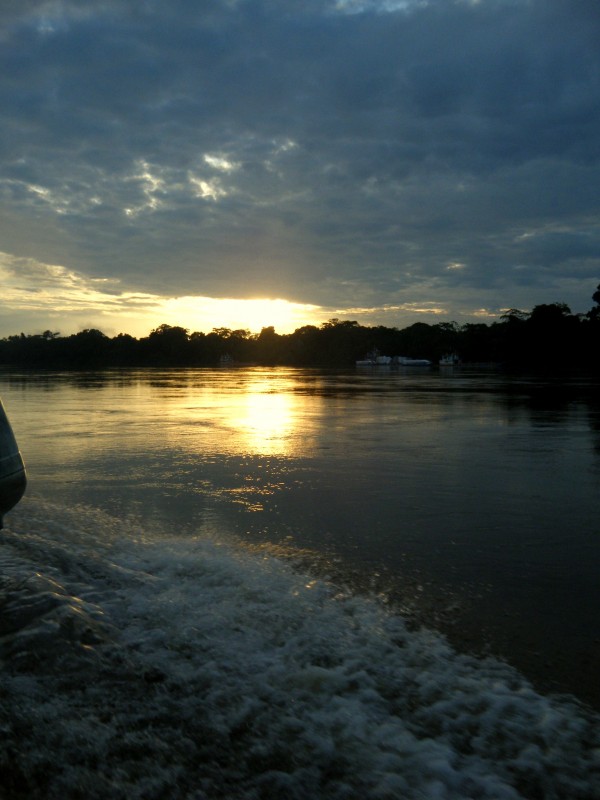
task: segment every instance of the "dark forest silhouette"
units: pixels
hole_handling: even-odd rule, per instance
[[[318,326],[306,325],[289,334],[278,334],[273,327],[264,327],[257,335],[245,330],[217,328],[208,333],[192,332],[180,326],[160,325],[147,336],[139,339],[123,333],[111,338],[95,328],[64,337],[48,329],[41,334],[9,336],[0,340],[0,364],[9,366],[87,369],[92,368],[142,366],[208,366],[223,363],[304,366],[349,366],[369,352],[429,359],[435,364],[446,353],[456,353],[463,363],[495,363],[514,368],[558,368],[582,367],[600,371],[600,285],[592,297],[596,305],[585,314],[573,314],[565,303],[539,304],[529,312],[511,309],[497,321],[490,324],[444,322],[432,325],[418,322],[403,329],[361,326],[357,322],[332,319]]]

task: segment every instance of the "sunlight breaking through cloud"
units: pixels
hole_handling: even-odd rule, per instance
[[[188,179],[194,188],[196,196],[205,199],[210,199],[215,201],[223,197],[227,196],[228,192],[222,188],[218,179],[216,178],[209,180],[202,179],[190,174]]]
[[[219,171],[226,172],[230,172],[234,171],[240,167],[240,164],[229,160],[222,155],[216,154],[207,154],[204,155],[204,161],[211,167]]]
[[[125,290],[160,304],[165,296],[281,298],[319,308],[324,317],[358,307],[361,320],[398,326],[420,319],[478,321],[477,308],[524,307],[561,300],[583,314],[598,281],[600,236],[598,220],[600,20],[592,2],[577,3],[509,0],[315,0],[290,4],[236,0],[124,3],[113,0],[16,0],[0,4],[0,90],[4,131],[0,147],[0,243],[6,253],[64,266],[90,278],[84,291],[97,291],[96,275],[113,279],[111,304],[119,304]],[[99,307],[67,321],[74,327],[105,314],[105,297]],[[25,325],[29,317],[0,308],[3,321]]]
[[[387,314],[397,312],[406,312],[418,314],[436,315],[447,314],[447,309],[431,303],[415,303],[405,303],[394,305],[388,305],[368,307],[353,307],[336,310],[335,314],[342,314],[346,315],[350,314],[359,315],[374,315]]]
[[[110,334],[114,330],[140,336],[161,324],[178,325],[189,329],[206,332],[218,327],[249,330],[257,334],[263,327],[274,326],[279,333],[291,332],[304,324],[319,324],[323,319],[323,312],[320,306],[289,302],[282,299],[254,298],[244,299],[192,296],[168,297],[150,293],[134,292],[120,289],[120,280],[102,277],[91,278],[59,265],[46,264],[30,258],[21,258],[0,252],[0,279],[3,285],[3,294],[0,303],[0,319],[18,311],[29,315],[36,329],[55,325],[65,314],[69,315],[69,330],[62,333],[74,332],[78,327],[97,327]],[[13,334],[14,330],[7,330],[0,333]]]

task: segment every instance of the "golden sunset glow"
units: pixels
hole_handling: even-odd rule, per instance
[[[299,327],[309,324],[319,325],[323,320],[323,311],[319,306],[294,303],[281,299],[269,299],[263,298],[245,299],[196,297],[182,297],[162,301],[162,315],[168,324],[178,324],[193,330],[209,331],[214,328],[225,327],[234,330],[246,329],[253,333],[259,333],[263,327],[273,326],[278,333],[291,333]]]
[[[273,326],[278,333],[291,333],[299,327],[309,324],[320,325],[330,313],[319,306],[265,298],[243,299],[196,296],[165,297],[147,292],[131,292],[121,289],[119,280],[114,278],[91,278],[61,265],[44,263],[34,259],[16,258],[0,251],[0,277],[3,287],[3,300],[7,312],[30,315],[38,321],[39,332],[45,328],[58,329],[64,336],[85,328],[97,328],[110,336],[123,332],[142,337],[161,324],[184,327],[191,331],[209,332],[214,328],[244,329],[257,334],[264,327]],[[70,329],[65,329],[64,322],[67,315],[71,323]],[[9,327],[6,334],[15,332]]]

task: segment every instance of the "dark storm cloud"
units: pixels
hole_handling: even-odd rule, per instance
[[[0,153],[0,195],[12,215],[10,239],[14,254],[54,261],[46,252],[48,236],[35,237],[54,217],[56,248],[69,267],[94,275],[120,276],[131,289],[184,294],[263,293],[330,305],[450,299],[457,312],[484,305],[523,305],[561,298],[585,308],[599,274],[598,241],[600,109],[600,6],[597,2],[515,1],[366,3],[177,0],[173,2],[96,2],[8,3],[1,8],[0,97],[4,119]],[[571,280],[568,297],[555,297]]]

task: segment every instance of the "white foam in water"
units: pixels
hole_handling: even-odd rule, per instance
[[[457,654],[436,633],[407,631],[402,619],[367,599],[338,594],[333,586],[299,573],[281,561],[205,538],[154,536],[91,509],[63,510],[30,497],[11,514],[1,538],[0,653],[3,674],[0,689],[0,785],[6,798],[233,798],[247,800],[258,798],[494,798],[600,798],[600,757],[599,718],[573,701],[539,695],[515,671],[500,663]]]

